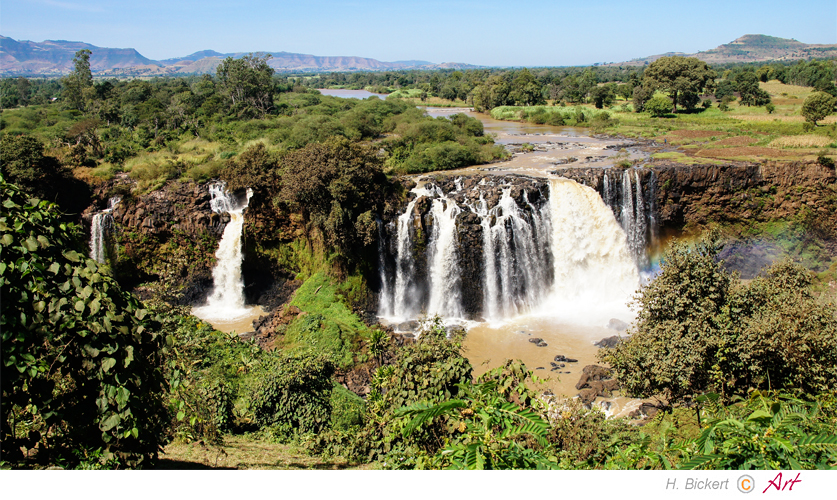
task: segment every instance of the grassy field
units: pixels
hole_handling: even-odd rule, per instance
[[[716,105],[706,110],[689,114],[670,115],[665,118],[652,118],[645,114],[628,113],[620,111],[618,105],[611,109],[616,124],[604,128],[603,132],[634,137],[651,138],[656,141],[683,147],[683,154],[696,161],[701,159],[757,161],[762,160],[778,160],[787,161],[812,160],[821,155],[837,156],[837,116],[829,116],[812,130],[807,127],[800,111],[804,98],[814,92],[812,88],[785,85],[776,81],[761,84],[761,88],[769,93],[776,109],[770,114],[765,107],[742,106],[737,102],[731,104],[729,111],[721,111]]]

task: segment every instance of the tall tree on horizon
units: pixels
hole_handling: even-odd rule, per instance
[[[80,111],[84,111],[86,107],[86,91],[93,87],[93,83],[92,72],[90,66],[90,57],[93,53],[88,49],[83,49],[76,52],[73,61],[74,65],[74,69],[68,76],[64,77],[61,81],[64,87],[62,93],[65,101],[70,107]]]

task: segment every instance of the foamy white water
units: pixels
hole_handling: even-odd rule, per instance
[[[633,316],[627,304],[639,285],[639,273],[628,248],[626,234],[595,190],[567,179],[559,178],[550,180],[550,214],[552,225],[552,248],[554,272],[554,280],[551,294],[534,313],[540,316],[552,316],[575,324],[604,325],[612,318],[629,319]]]
[[[252,192],[248,189],[245,200],[240,201],[225,189],[225,183],[210,184],[211,201],[210,205],[213,212],[230,214],[230,221],[226,226],[215,255],[217,262],[213,270],[213,291],[204,306],[193,308],[192,314],[208,321],[216,320],[231,321],[250,315],[253,308],[245,305],[244,290],[244,283],[241,272],[243,257],[241,246],[244,220],[243,211],[248,205]]]
[[[503,187],[495,206],[489,207],[482,192],[494,181],[483,179],[470,199],[458,204],[433,183],[414,188],[415,197],[397,219],[395,267],[392,278],[381,268],[381,280],[394,283],[394,290],[382,286],[380,304],[382,318],[395,323],[418,317],[421,313],[438,314],[447,322],[465,319],[462,290],[463,279],[459,253],[470,251],[458,243],[457,216],[467,210],[479,217],[482,235],[482,255],[474,256],[481,264],[482,318],[495,326],[525,315],[548,317],[575,324],[605,326],[612,317],[627,321],[634,317],[627,304],[639,285],[639,274],[626,232],[596,191],[568,179],[556,178],[550,181],[548,202],[541,196],[538,206],[530,202],[526,187],[517,201],[511,195],[511,187]],[[423,250],[412,239],[423,217],[432,232]],[[416,202],[423,197],[429,198],[432,204],[426,214],[415,213]],[[426,259],[426,273],[420,273],[413,261],[418,256]],[[461,182],[455,182],[456,193],[462,191]],[[378,261],[382,267],[387,260],[381,254]],[[378,252],[386,252],[387,245],[380,244]]]
[[[91,224],[90,257],[100,263],[105,263],[106,259],[106,246],[107,242],[106,235],[111,230],[113,219],[111,214],[122,198],[117,196],[109,199],[109,207],[93,216]]]

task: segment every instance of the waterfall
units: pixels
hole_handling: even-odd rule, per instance
[[[436,198],[432,200],[433,233],[429,244],[430,278],[430,290],[428,310],[429,315],[438,315],[445,317],[460,318],[463,314],[461,305],[460,276],[456,243],[456,217],[461,211],[460,207],[452,200],[445,198]]]
[[[243,211],[248,205],[253,190],[248,189],[244,200],[239,200],[226,190],[226,183],[220,182],[209,185],[209,190],[211,197],[210,206],[213,212],[230,214],[230,221],[226,226],[215,255],[218,261],[212,271],[213,279],[213,292],[208,298],[205,306],[192,309],[195,315],[205,319],[211,318],[228,320],[248,314],[249,310],[244,304],[244,284],[241,272],[243,257],[241,249],[241,239],[244,221]]]
[[[383,227],[383,222],[378,218],[376,222],[378,233],[378,257],[379,277],[381,286],[380,297],[380,304],[379,308],[382,315],[387,316],[392,315],[392,296],[390,291],[389,280],[387,272],[384,232]]]
[[[532,179],[494,177],[464,184],[461,179],[440,181],[444,186],[431,183],[413,189],[414,197],[392,225],[379,225],[379,271],[381,279],[379,314],[391,321],[398,322],[424,314],[438,314],[447,319],[477,319],[500,321],[526,313],[548,314],[558,312],[582,321],[607,322],[614,314],[624,316],[627,301],[638,285],[639,280],[626,235],[611,211],[594,190],[566,179],[554,179],[548,183]],[[643,200],[643,194],[629,188],[631,199],[624,203],[632,207],[624,213],[635,217],[634,196]],[[386,264],[387,248],[395,250],[392,271]],[[633,177],[621,179],[632,187]],[[396,243],[391,246],[383,242],[390,237]],[[393,234],[383,231],[382,227],[390,227]]]
[[[411,227],[414,207],[419,198],[417,195],[408,205],[404,213],[397,218],[397,243],[396,266],[395,285],[392,309],[390,313],[393,317],[406,318],[416,315],[418,311],[415,302],[416,291],[415,276],[415,267],[412,252],[412,238]],[[382,300],[389,301],[388,297]]]
[[[525,190],[523,194],[524,202],[530,210],[528,214],[517,205],[509,188],[503,189],[499,203],[489,211],[483,197],[476,213],[481,217],[484,246],[484,312],[486,319],[495,320],[520,314],[532,305],[539,302],[550,277],[549,258],[545,245],[538,244],[546,234],[545,223],[539,210],[529,202]]]
[[[559,178],[550,181],[550,201],[552,221],[551,249],[554,260],[554,282],[551,295],[541,308],[541,313],[568,316],[581,322],[602,320],[606,322],[609,317],[624,315],[627,301],[639,285],[638,271],[630,253],[625,233],[615,219],[611,211],[594,190],[567,179]]]
[[[109,198],[108,208],[94,215],[91,222],[90,258],[95,260],[99,263],[105,263],[106,259],[106,248],[107,240],[106,236],[112,229],[113,219],[112,212],[121,200],[120,196]]]
[[[640,175],[640,169],[630,168],[622,171],[621,182],[613,182],[606,169],[603,173],[601,195],[602,200],[609,206],[620,223],[627,237],[627,245],[634,260],[641,270],[647,270],[650,266],[650,261],[648,253],[649,246],[655,244],[657,238],[656,209],[656,182],[654,172],[649,170],[647,182],[647,193]]]

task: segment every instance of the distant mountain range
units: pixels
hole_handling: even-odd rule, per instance
[[[830,58],[837,57],[837,44],[824,45],[820,44],[806,44],[793,39],[787,39],[758,34],[747,34],[727,44],[721,45],[713,49],[692,54],[673,52],[651,56],[620,63],[610,63],[605,66],[641,66],[652,62],[662,57],[673,56],[695,57],[709,64],[741,63],[775,61],[807,60],[815,58]]]
[[[247,53],[221,53],[211,50],[199,51],[187,56],[157,61],[146,58],[134,49],[103,48],[81,42],[49,40],[43,42],[19,41],[0,35],[0,76],[58,76],[68,74],[73,68],[73,57],[78,50],[88,49],[92,52],[91,68],[97,76],[131,77],[140,76],[165,76],[213,73],[225,57],[241,57]],[[694,54],[671,52],[620,63],[610,63],[606,66],[646,65],[661,57],[675,55],[696,57],[710,64],[741,62],[783,61],[818,58],[837,57],[837,44],[825,45],[811,45],[794,40],[762,35],[746,35],[727,44]],[[272,55],[269,65],[279,72],[358,71],[379,71],[409,69],[471,69],[479,66],[461,63],[448,63],[436,64],[426,61],[406,61],[384,62],[369,58],[340,56],[320,56],[283,52],[262,51]]]
[[[0,35],[0,76],[56,76],[68,74],[73,68],[73,57],[78,50],[87,49],[91,51],[91,70],[98,76],[160,76],[213,73],[222,60],[228,57],[240,57],[248,53],[221,53],[211,50],[200,51],[187,56],[157,61],[146,58],[134,49],[119,49],[99,47],[85,43],[59,40],[48,40],[43,42],[19,41]],[[436,64],[426,61],[406,61],[384,62],[369,58],[340,56],[320,56],[283,52],[262,51],[271,55],[268,64],[278,72],[323,71],[380,71],[406,69],[439,69],[443,68],[470,69],[478,66],[461,63],[448,63]]]

